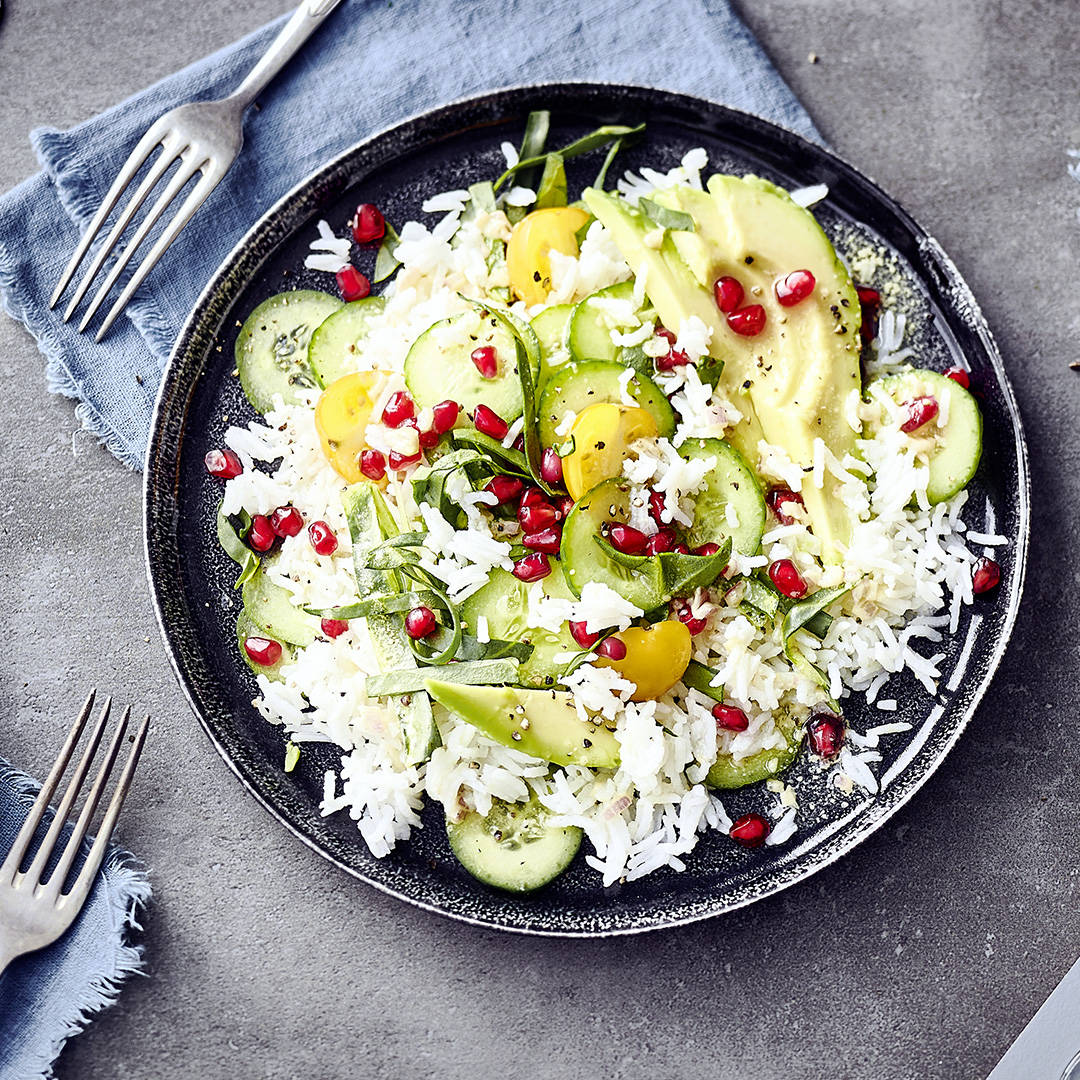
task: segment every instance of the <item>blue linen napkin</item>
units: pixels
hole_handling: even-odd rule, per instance
[[[5,1080],[30,1080],[52,1075],[52,1065],[66,1040],[84,1027],[91,1014],[113,1002],[124,979],[141,967],[142,948],[128,944],[126,937],[152,892],[145,873],[127,852],[114,845],[109,855],[81,913],[65,936],[47,948],[18,958],[0,975],[0,1076]],[[0,758],[0,862],[7,854],[40,786]]]
[[[7,311],[30,330],[46,357],[49,388],[77,399],[80,421],[129,467],[141,469],[159,378],[177,335],[202,289],[224,257],[262,213],[308,174],[359,140],[408,116],[475,92],[534,82],[560,80],[628,82],[695,94],[764,116],[809,138],[822,141],[809,118],[725,0],[668,0],[660,12],[651,0],[549,0],[542,13],[529,0],[346,0],[268,88],[245,118],[245,147],[232,169],[156,268],[101,346],[61,322],[58,311],[48,312],[47,301],[71,252],[138,138],[165,110],[188,100],[220,98],[233,90],[279,30],[280,20],[67,132],[41,127],[31,136],[44,170],[0,199],[0,296]]]

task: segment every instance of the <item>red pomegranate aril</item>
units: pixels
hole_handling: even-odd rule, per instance
[[[812,272],[804,269],[793,271],[775,282],[774,289],[778,303],[784,307],[792,307],[800,303],[812,294],[816,285],[816,280]]]
[[[665,355],[655,358],[655,365],[658,371],[670,371],[677,367],[689,365],[690,361],[688,356],[684,351],[672,349]]]
[[[787,488],[777,487],[770,489],[766,497],[767,504],[782,525],[790,525],[795,522],[795,518],[783,509],[786,504],[794,503],[801,507],[805,505],[801,495]]]
[[[921,396],[905,403],[908,410],[908,418],[901,426],[901,431],[905,433],[914,432],[935,418],[939,412],[939,404],[934,396]]]
[[[611,636],[606,638],[597,646],[596,651],[601,657],[615,661],[621,661],[627,656],[627,645],[617,637]]]
[[[677,335],[663,326],[657,326],[654,332],[654,336],[662,338],[670,345],[674,345],[677,339]]]
[[[559,513],[554,506],[547,502],[534,500],[527,503],[523,499],[519,507],[517,516],[524,532],[528,534],[536,533],[548,528],[556,523],[559,519]]]
[[[478,404],[474,410],[473,421],[477,430],[491,437],[500,441],[505,438],[509,430],[509,425],[493,410],[484,404]]]
[[[676,600],[671,603],[670,610],[677,620],[683,623],[692,635],[700,634],[707,626],[707,617],[694,616],[692,607],[689,602]]]
[[[418,640],[430,636],[438,627],[438,623],[433,611],[428,607],[421,605],[410,610],[407,614],[405,620],[406,631],[411,638]]]
[[[391,451],[388,460],[388,466],[391,471],[401,471],[420,462],[423,456],[421,451],[411,455],[406,455],[396,451]]]
[[[338,549],[338,541],[333,531],[327,522],[319,520],[312,523],[308,528],[308,533],[311,544],[316,553],[323,556],[330,556]]]
[[[799,573],[794,563],[787,558],[773,563],[768,568],[769,577],[778,590],[784,595],[793,599],[803,598],[807,591],[807,585]]]
[[[876,319],[881,300],[881,294],[876,290],[865,287],[856,287],[857,295],[860,302],[862,320],[860,328],[860,333],[864,341],[872,341],[876,335]]]
[[[662,514],[666,505],[664,496],[659,491],[650,491],[649,498],[649,513],[653,520],[659,525],[663,524]]]
[[[838,755],[845,739],[846,729],[842,718],[830,712],[822,711],[813,715],[807,726],[807,736],[812,751],[818,756],[826,760],[830,760]]]
[[[524,482],[519,478],[502,475],[491,478],[484,490],[494,494],[498,501],[498,505],[503,505],[517,500],[522,494],[524,487]]]
[[[561,520],[565,519],[573,509],[575,504],[573,498],[569,495],[560,495],[553,498],[552,503],[555,507]]]
[[[690,554],[690,549],[685,543],[679,542],[672,548],[672,552],[676,554]]]
[[[331,639],[335,639],[347,631],[349,626],[348,621],[330,618],[323,618],[320,625],[323,634]]]
[[[439,435],[433,428],[425,431],[418,431],[418,438],[419,444],[422,449],[433,449],[438,443],[439,439]]]
[[[575,641],[583,648],[590,648],[596,643],[600,636],[600,632],[591,633],[586,630],[587,625],[586,621],[571,621],[569,624],[571,634]]]
[[[551,567],[546,555],[541,552],[535,552],[517,561],[514,565],[512,573],[520,580],[529,583],[543,579],[551,573]]]
[[[867,287],[859,286],[856,290],[858,299],[861,305],[865,307],[876,308],[881,302],[881,294],[877,290]]]
[[[677,535],[674,529],[670,527],[664,527],[648,537],[643,553],[650,556],[672,551],[677,543]]]
[[[973,575],[973,593],[980,594],[987,592],[997,587],[1001,579],[1001,567],[995,560],[985,557],[979,560]]]
[[[336,277],[339,291],[343,300],[347,302],[351,302],[366,298],[370,294],[371,286],[368,278],[350,264],[338,271]]]
[[[447,399],[434,406],[432,410],[433,415],[432,430],[441,435],[454,427],[461,411],[461,406],[455,401]]]
[[[382,421],[386,426],[396,429],[401,427],[411,420],[415,418],[416,412],[415,404],[410,395],[405,391],[398,391],[391,396],[383,410]]]
[[[517,436],[512,445],[514,449],[520,452],[525,452],[525,445],[524,434],[522,433]]]
[[[359,467],[362,474],[372,480],[381,480],[386,474],[386,457],[382,452],[374,449],[361,451]]]
[[[763,816],[753,813],[747,813],[738,818],[732,825],[729,831],[729,836],[743,847],[750,848],[756,848],[763,845],[771,831],[772,826]]]
[[[535,503],[547,501],[547,497],[543,489],[536,485],[530,485],[523,494],[521,500],[521,506],[531,505]]]
[[[262,666],[273,666],[281,659],[282,647],[280,643],[272,639],[255,636],[244,638],[244,649],[249,658],[254,662]]]
[[[954,381],[967,390],[970,386],[970,380],[969,373],[963,369],[958,367],[950,367],[943,372],[944,376]]]
[[[249,546],[258,552],[267,552],[274,544],[278,538],[267,516],[259,514],[253,516],[246,539]]]
[[[648,537],[640,531],[630,526],[618,524],[610,527],[606,538],[615,550],[621,553],[633,555],[643,554],[648,542]]]
[[[481,346],[472,351],[471,360],[484,379],[493,379],[497,377],[498,371],[497,353],[494,346]]]
[[[563,481],[563,473],[562,458],[552,446],[543,451],[540,469],[541,478],[549,485],[560,485]]]
[[[277,536],[284,538],[298,535],[304,524],[304,520],[301,511],[290,505],[276,508],[268,518],[272,529]]]
[[[525,535],[521,542],[523,546],[531,550],[552,554],[557,554],[560,548],[562,529],[561,525],[555,525],[537,532]]]
[[[737,707],[719,703],[712,707],[712,714],[715,720],[718,730],[738,732],[745,731],[749,726],[749,720],[745,712]]]
[[[239,457],[230,449],[215,449],[208,452],[204,458],[204,465],[209,474],[222,479],[231,479],[243,473],[243,467]]]
[[[691,554],[702,557],[708,557],[717,554],[720,549],[717,543],[709,542],[691,550]]]
[[[736,334],[746,337],[758,336],[764,329],[766,324],[766,313],[764,307],[759,304],[753,304],[739,309],[726,316],[728,325]]]
[[[358,243],[368,243],[382,238],[385,234],[385,220],[383,215],[374,204],[363,203],[357,206],[351,225],[354,240]]]
[[[744,298],[744,288],[736,278],[728,276],[722,276],[714,282],[713,290],[716,303],[720,311],[725,314],[730,314],[739,308]]]

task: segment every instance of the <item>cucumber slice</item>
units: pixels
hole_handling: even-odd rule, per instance
[[[922,396],[934,396],[942,412],[948,411],[944,428],[931,421],[911,434],[916,438],[925,435],[927,442],[927,463],[929,471],[927,498],[932,505],[943,502],[960,492],[976,474],[982,451],[982,416],[977,402],[972,394],[955,381],[935,372],[917,369],[882,378],[881,385],[899,405]]]
[[[556,352],[564,351],[567,324],[575,305],[562,304],[548,307],[536,315],[530,323],[539,341],[544,359],[550,359]]]
[[[680,456],[689,460],[716,457],[716,465],[706,478],[706,486],[695,497],[694,523],[689,534],[689,543],[692,549],[708,543],[722,543],[726,537],[731,536],[733,550],[748,556],[758,554],[766,520],[766,505],[757,478],[743,456],[728,443],[719,439],[691,438],[679,448]],[[732,509],[738,524],[733,526],[728,519],[728,506]]]
[[[264,559],[257,571],[244,583],[242,594],[245,609],[252,620],[264,631],[264,635],[296,646],[305,647],[313,642],[317,635],[318,622],[314,617],[292,604],[288,591],[270,581],[267,574],[268,564]]]
[[[253,672],[266,675],[271,681],[284,681],[281,671],[282,667],[295,661],[295,649],[287,642],[279,641],[282,647],[282,653],[278,662],[271,666],[261,665],[252,660],[244,647],[244,641],[250,637],[268,637],[267,633],[251,616],[245,607],[238,616],[236,629],[238,645],[241,657]]]
[[[613,325],[618,326],[604,311],[600,304],[607,300],[629,301],[633,307],[633,279],[604,288],[584,298],[574,308],[569,320],[566,332],[567,347],[574,360],[596,360],[617,361],[622,352],[622,347],[612,342],[611,331]],[[637,328],[629,322],[620,327],[626,330]]]
[[[328,294],[311,290],[296,290],[278,294],[261,303],[248,317],[238,335],[235,348],[235,360],[244,393],[254,408],[263,415],[272,409],[274,394],[280,394],[286,404],[298,404],[296,389],[319,389],[322,385],[308,362],[309,343],[314,332],[328,317],[344,305],[341,300]]]
[[[461,822],[447,821],[447,833],[451,849],[463,867],[475,878],[483,883],[509,892],[522,893],[533,891],[548,883],[565,871],[580,848],[583,831],[577,826],[558,827],[547,824],[549,813],[534,797],[524,803],[511,803],[495,798],[487,816],[471,811]]]
[[[557,685],[565,665],[553,662],[556,654],[580,651],[566,624],[557,634],[527,626],[529,586],[506,570],[494,568],[489,581],[463,603],[461,610],[462,623],[466,632],[475,635],[479,616],[487,618],[488,634],[494,639],[522,642],[533,645],[534,650],[529,659],[520,664],[518,680],[521,685],[533,687],[548,687]],[[570,600],[574,598],[561,574],[551,574],[541,582],[545,596]]]
[[[577,502],[565,521],[561,545],[561,560],[566,581],[575,596],[580,596],[582,587],[590,581],[607,585],[628,601],[646,612],[667,601],[658,565],[656,574],[651,575],[630,569],[609,558],[595,540],[605,524],[629,524],[630,486],[626,481],[612,479],[599,484]]]
[[[364,299],[348,303],[324,320],[312,335],[308,350],[308,361],[312,371],[324,388],[341,376],[357,371],[356,357],[367,334],[370,321],[382,313],[385,307],[385,299],[381,296],[370,296]]]
[[[414,342],[405,360],[404,375],[409,390],[418,407],[431,407],[446,399],[457,401],[467,412],[484,403],[508,423],[512,423],[523,411],[523,400],[517,365],[516,342],[499,321],[489,315],[482,319],[478,313],[471,310],[433,324]],[[492,380],[482,376],[471,358],[473,350],[490,345],[496,350],[497,374]]]
[[[706,785],[718,789],[735,789],[776,776],[794,762],[801,748],[803,732],[801,727],[787,714],[774,714],[777,724],[786,740],[786,746],[762,750],[736,762],[730,754],[721,754],[706,776]]]
[[[539,434],[544,447],[559,445],[564,439],[555,433],[568,412],[579,413],[589,405],[601,402],[623,403],[621,378],[628,369],[619,363],[595,360],[569,363],[555,371],[541,395],[537,411]],[[637,404],[653,416],[660,437],[670,438],[675,432],[674,414],[666,397],[653,380],[636,372],[627,384],[627,391]]]

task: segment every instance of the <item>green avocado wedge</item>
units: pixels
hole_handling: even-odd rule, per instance
[[[580,720],[569,693],[543,690],[523,690],[507,687],[458,685],[430,679],[425,684],[428,693],[439,703],[501,744],[531,756],[560,765],[574,764],[594,768],[614,768],[618,765],[620,748],[615,736],[605,727]]]

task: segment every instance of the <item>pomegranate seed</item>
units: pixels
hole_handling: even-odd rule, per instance
[[[405,455],[395,451],[391,451],[388,460],[388,466],[391,471],[401,471],[409,467],[418,463],[422,457],[422,452],[418,451],[417,453],[410,455]]]
[[[415,418],[416,412],[415,404],[409,394],[405,391],[398,391],[391,396],[383,410],[382,421],[386,426],[396,429],[402,427],[406,422]]]
[[[939,412],[939,406],[937,400],[932,396],[922,396],[905,403],[908,410],[908,418],[901,426],[901,431],[905,433],[914,432],[936,417]]]
[[[617,637],[611,636],[604,639],[597,647],[596,651],[600,656],[617,662],[623,660],[627,654],[627,645]]]
[[[573,498],[568,495],[563,495],[554,497],[553,503],[561,519],[565,519],[573,509],[575,504]]]
[[[425,606],[421,605],[410,610],[407,614],[405,620],[406,631],[412,639],[421,639],[429,636],[437,629],[438,625],[436,618],[432,610]]]
[[[766,819],[756,813],[747,813],[738,818],[732,825],[729,831],[729,836],[743,847],[750,848],[756,848],[762,846],[771,831],[771,825]]]
[[[857,295],[860,302],[862,320],[860,331],[863,340],[869,342],[876,336],[876,320],[877,312],[881,302],[881,294],[876,290],[864,287],[856,287]]]
[[[607,538],[615,550],[621,553],[639,555],[644,552],[649,538],[640,531],[632,527],[624,525],[613,525],[608,529]]]
[[[797,270],[776,281],[774,289],[778,303],[784,307],[792,307],[800,303],[811,295],[816,285],[816,279],[810,270]]]
[[[676,619],[684,624],[692,635],[700,634],[707,626],[707,617],[695,617],[690,603],[683,601],[672,601],[670,608],[671,613],[675,615]]]
[[[434,448],[438,443],[439,439],[439,435],[433,428],[426,431],[420,431],[418,436],[420,447],[424,449],[429,449]]]
[[[706,557],[717,554],[720,549],[718,544],[710,542],[693,549],[690,553],[697,556]]]
[[[1001,577],[1001,567],[995,560],[986,557],[979,559],[973,576],[973,591],[977,594],[981,594],[993,589],[999,584]]]
[[[718,703],[712,707],[712,714],[716,722],[716,726],[720,730],[739,732],[747,730],[749,724],[749,720],[745,712],[737,707]]]
[[[872,288],[859,286],[856,290],[858,299],[862,306],[874,308],[881,304],[881,296],[879,292]]]
[[[966,389],[970,388],[970,380],[969,373],[963,369],[958,367],[950,367],[943,372],[944,376],[956,382],[962,387]]]
[[[559,518],[559,514],[555,507],[545,501],[533,501],[526,503],[523,497],[517,516],[525,533],[530,534],[537,533],[554,525]]]
[[[498,371],[498,366],[496,349],[492,346],[482,346],[474,350],[471,354],[471,360],[484,379],[493,379],[497,377]]]
[[[665,355],[655,358],[655,365],[658,371],[670,371],[677,367],[686,365],[690,363],[689,357],[684,351],[672,349]]]
[[[433,414],[432,428],[437,434],[442,434],[453,428],[461,411],[461,407],[457,402],[447,399],[434,406],[432,410]]]
[[[338,271],[336,277],[339,290],[343,300],[349,302],[366,298],[370,294],[371,288],[369,279],[350,264]]]
[[[676,554],[690,554],[689,547],[684,543],[678,543],[672,548],[672,552]]]
[[[717,279],[713,286],[715,301],[720,311],[725,314],[733,313],[739,308],[744,298],[744,289],[740,282],[733,277],[724,276]]]
[[[537,551],[553,554],[557,554],[560,548],[562,529],[561,525],[556,525],[534,533],[525,535],[521,541],[524,547]]]
[[[520,478],[500,475],[492,478],[483,490],[493,493],[496,497],[499,505],[510,503],[518,499],[521,495],[524,488],[524,483]]]
[[[551,573],[551,568],[547,556],[541,552],[535,552],[515,562],[513,572],[515,577],[527,583],[543,579]]]
[[[326,522],[320,520],[312,523],[308,528],[309,539],[313,548],[317,554],[324,556],[332,555],[337,549],[338,541],[333,531]]]
[[[774,487],[768,493],[765,501],[782,525],[792,525],[796,519],[782,508],[788,503],[794,503],[804,508],[804,501],[801,495],[783,487]]]
[[[654,336],[662,338],[670,345],[674,345],[677,339],[676,334],[662,326],[657,326],[654,332]]]
[[[596,643],[600,636],[600,632],[592,633],[588,632],[586,628],[587,625],[585,621],[571,621],[569,624],[571,634],[576,642],[583,648],[589,648]]]
[[[531,485],[525,491],[521,499],[521,507],[547,501],[547,497],[544,491],[539,486]]]
[[[513,449],[514,449],[520,452],[525,452],[525,446],[524,433],[518,435],[513,444]]]
[[[662,514],[666,506],[664,495],[657,491],[650,491],[649,498],[649,513],[653,520],[659,525],[663,524]]]
[[[540,469],[541,478],[550,485],[560,485],[563,481],[563,472],[562,459],[554,448],[549,447],[543,451]]]
[[[255,636],[244,638],[244,650],[253,662],[263,666],[272,666],[280,660],[282,653],[282,647],[280,643],[272,639]]]
[[[674,529],[669,526],[660,529],[657,533],[648,536],[644,550],[644,554],[651,556],[672,551],[677,542],[677,535]]]
[[[791,560],[783,559],[770,564],[768,571],[769,576],[773,583],[782,594],[793,599],[797,599],[806,595],[807,585],[799,573],[795,565]]]
[[[264,552],[269,550],[277,540],[277,536],[268,518],[264,515],[254,515],[246,538],[249,545],[257,552]]]
[[[323,618],[320,625],[323,634],[332,639],[335,639],[347,631],[349,626],[348,621],[329,618]]]
[[[298,535],[303,527],[304,521],[303,517],[299,510],[292,506],[284,506],[276,508],[269,517],[269,522],[274,533],[278,536],[284,538]]]
[[[357,206],[356,211],[351,223],[354,241],[361,244],[380,239],[385,235],[385,220],[383,214],[372,204],[364,203]]]
[[[377,481],[382,479],[386,473],[386,458],[382,452],[374,449],[369,449],[361,452],[360,459],[360,472],[369,479]]]
[[[766,313],[764,307],[759,304],[754,304],[739,309],[726,316],[729,327],[738,335],[746,337],[753,337],[758,335],[764,330],[766,322]]]
[[[842,718],[830,712],[822,711],[812,716],[807,726],[807,734],[812,751],[824,760],[830,760],[838,755],[845,739],[846,729]]]
[[[487,405],[480,404],[474,409],[473,421],[477,430],[493,438],[501,441],[508,433],[509,425],[491,409]]]
[[[208,452],[204,458],[204,465],[209,474],[222,479],[231,479],[243,473],[243,467],[238,456],[230,449],[215,449]]]

